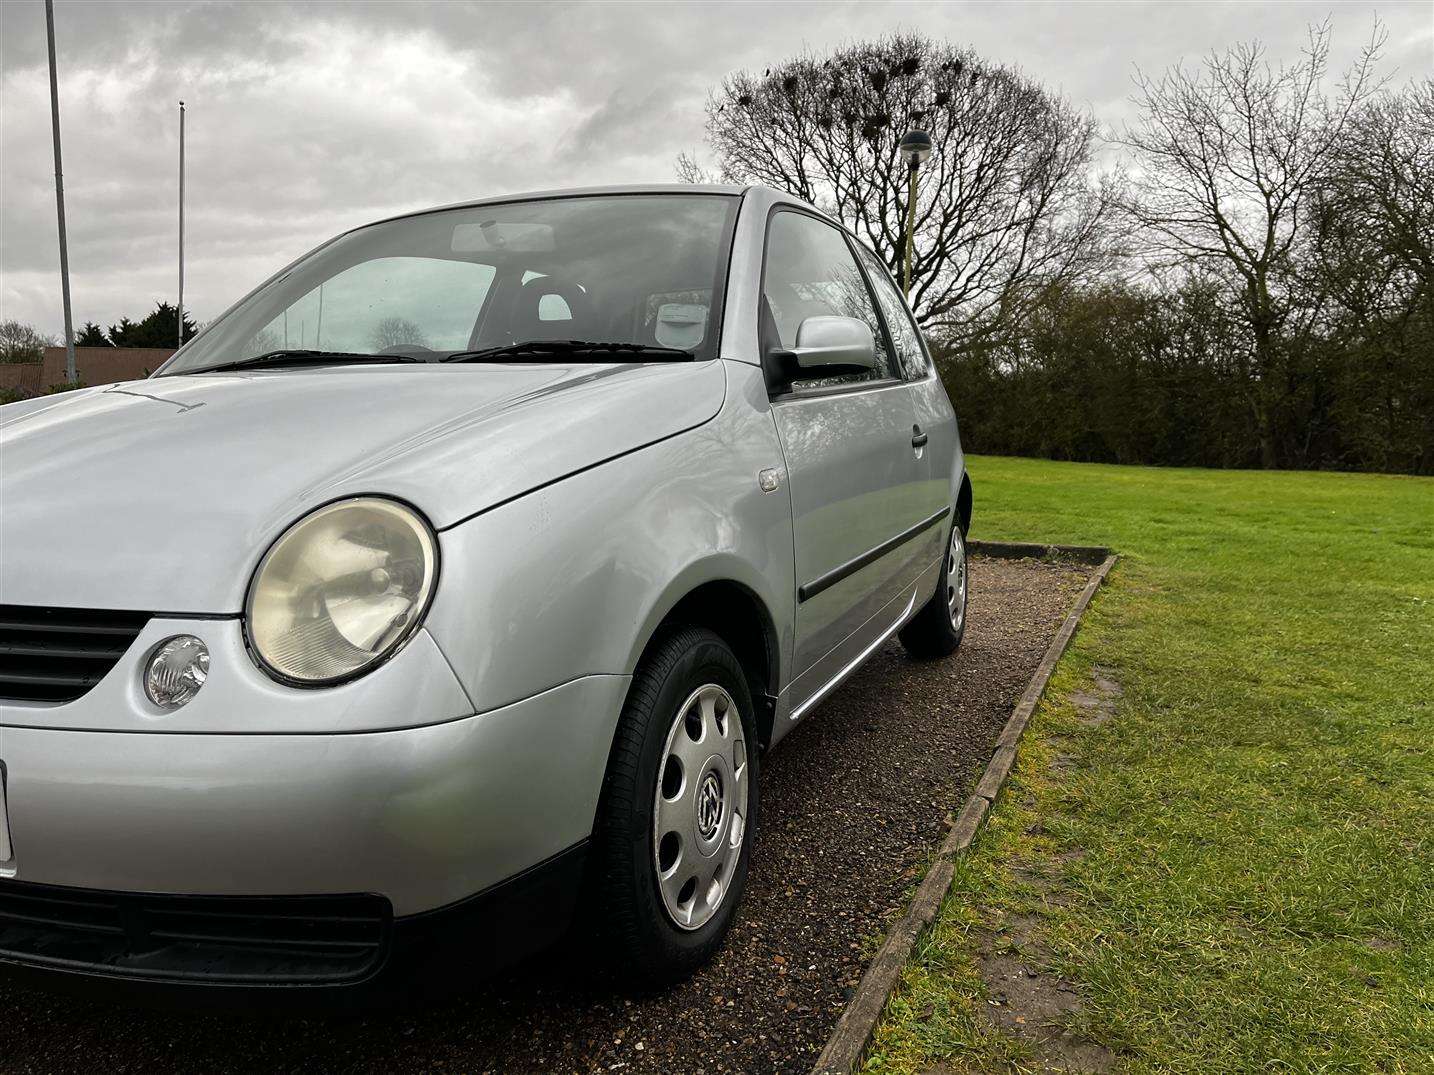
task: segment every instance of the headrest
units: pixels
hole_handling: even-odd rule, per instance
[[[594,312],[587,293],[574,282],[554,276],[534,277],[522,285],[515,301],[512,321],[514,341],[540,339],[589,339],[593,330]]]

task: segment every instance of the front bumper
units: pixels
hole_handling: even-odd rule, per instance
[[[442,992],[505,966],[560,939],[574,915],[584,875],[587,841],[460,903],[428,913],[393,920],[386,900],[377,896],[297,897],[230,897],[151,895],[0,882],[0,977],[63,991],[161,1003],[218,1007],[287,1005],[297,997],[346,1007],[357,1001],[404,1002]]]
[[[17,891],[8,881],[112,894],[131,907],[138,893],[230,898],[372,896],[390,938],[410,932],[427,917],[454,909],[581,846],[591,832],[608,751],[629,678],[623,676],[586,676],[494,711],[419,727],[344,734],[205,734],[0,726],[11,858],[0,865],[0,893]],[[0,932],[0,962],[41,965],[13,936],[10,950]],[[134,975],[111,956],[89,960],[89,973]]]

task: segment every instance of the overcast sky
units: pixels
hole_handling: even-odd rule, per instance
[[[1378,3],[781,3],[467,4],[93,3],[58,1],[55,6],[74,324],[141,315],[176,291],[178,99],[189,104],[186,306],[204,322],[284,263],[338,231],[398,211],[510,191],[626,181],[671,181],[677,152],[702,149],[703,104],[710,88],[735,69],[761,69],[806,47],[822,49],[897,29],[920,29],[1036,75],[1108,125],[1126,118],[1134,66],[1153,72],[1243,39],[1261,38],[1275,59],[1297,55],[1309,23],[1332,18],[1335,64],[1342,67],[1368,38],[1376,13],[1391,32],[1384,70],[1402,80],[1434,73],[1434,5],[1428,0]],[[58,335],[62,332],[43,0],[0,0],[0,312]]]

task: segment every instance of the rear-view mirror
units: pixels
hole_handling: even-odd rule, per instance
[[[555,250],[553,228],[548,224],[491,220],[458,224],[453,230],[451,248],[454,253],[545,253]]]

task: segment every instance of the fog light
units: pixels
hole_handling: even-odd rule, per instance
[[[204,643],[195,636],[183,635],[164,640],[152,653],[144,677],[145,692],[150,701],[161,709],[175,710],[193,699],[205,682],[209,667],[209,653]]]

